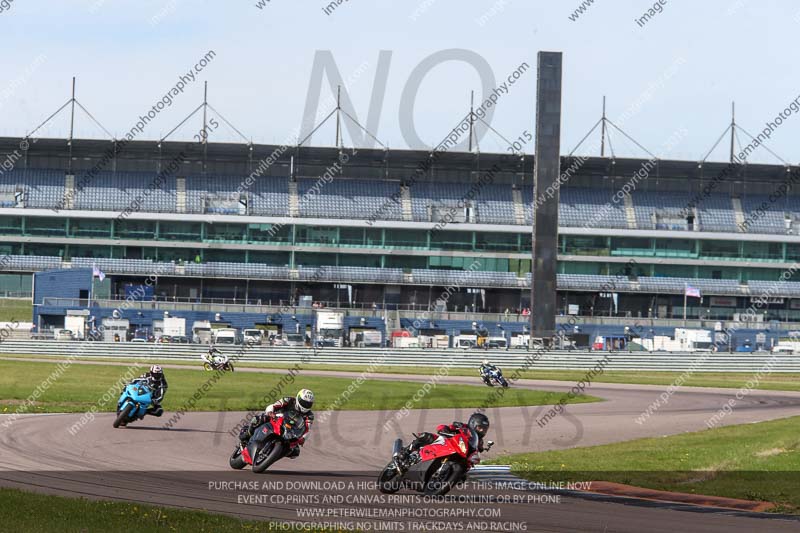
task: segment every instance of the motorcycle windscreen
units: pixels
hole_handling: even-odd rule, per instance
[[[282,423],[284,433],[283,435],[286,440],[294,440],[302,438],[305,434],[306,428],[305,418],[300,414],[295,411],[290,411],[285,414],[283,418]]]
[[[471,431],[468,446],[469,444],[469,453],[471,453],[478,450],[479,440],[479,436],[473,431]]]

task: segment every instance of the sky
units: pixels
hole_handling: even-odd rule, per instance
[[[211,50],[214,58],[150,121],[136,139],[161,139],[203,102],[203,82],[208,81],[208,103],[252,143],[293,143],[335,107],[328,68],[334,63],[345,85],[343,109],[367,127],[382,144],[394,149],[431,147],[439,144],[469,111],[471,90],[477,107],[494,93],[496,99],[485,118],[497,134],[480,127],[480,151],[508,152],[508,141],[517,141],[522,152],[533,153],[537,51],[563,52],[562,154],[569,154],[600,117],[603,95],[607,98],[607,117],[650,152],[661,158],[702,160],[731,122],[731,102],[735,102],[740,144],[750,142],[743,130],[755,136],[800,96],[800,69],[796,68],[796,36],[800,27],[800,5],[788,0],[685,1],[573,0],[531,2],[520,0],[348,0],[344,1],[232,0],[221,2],[194,0],[0,0],[0,136],[23,136],[70,99],[71,79],[76,76],[76,98],[112,135],[121,138]],[[790,112],[764,145],[790,164],[800,161],[794,140],[800,133],[800,112]],[[76,138],[108,138],[107,134],[79,110],[74,121]],[[618,157],[640,157],[647,154],[612,129],[611,146]],[[67,107],[40,134],[46,137],[67,137],[70,119]],[[335,121],[329,120],[306,144],[327,146],[335,144]],[[203,125],[199,113],[171,135],[170,140],[190,140]],[[211,142],[244,142],[237,132],[218,119],[221,125],[208,135]],[[344,118],[344,145],[376,146]],[[597,130],[575,153],[599,156],[599,134]],[[727,136],[707,158],[719,162],[728,158],[729,141]],[[761,146],[748,161],[777,164],[777,159]],[[528,66],[506,90],[495,89],[522,65]],[[319,113],[309,119],[309,94]]]

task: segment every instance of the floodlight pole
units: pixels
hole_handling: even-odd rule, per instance
[[[475,90],[471,91],[470,104],[469,127],[469,151],[472,152],[473,140],[474,118],[474,91]]]
[[[335,145],[341,149],[341,104],[340,100],[341,96],[341,87],[340,84],[337,88],[337,96],[336,119],[336,134]]]
[[[205,176],[207,172],[207,151],[208,147],[207,142],[208,135],[207,122],[207,109],[208,105],[207,96],[207,86],[208,82],[206,80],[204,84],[203,117],[203,128],[201,137],[203,146],[203,154],[204,158],[203,163],[203,175]]]
[[[71,105],[71,110],[70,129],[69,140],[71,145],[73,138],[74,131],[75,99],[76,83],[76,79],[73,75],[72,82]]]
[[[72,171],[72,161],[74,129],[75,103],[76,79],[73,75],[72,80],[72,90],[70,104],[71,102],[71,108],[70,129],[68,147],[69,145],[69,152],[68,171],[71,175]]]
[[[731,102],[731,124],[730,128],[731,132],[730,145],[730,162],[734,162],[734,141],[736,124],[735,123],[735,102]]]
[[[601,144],[600,149],[601,153],[601,157],[604,157],[605,149],[606,125],[606,98],[604,94],[602,101],[602,107],[601,130]]]

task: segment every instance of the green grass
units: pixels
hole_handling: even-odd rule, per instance
[[[607,371],[593,379],[594,383],[669,385],[684,373],[682,372],[644,371]],[[685,379],[683,386],[722,388],[742,388],[752,376],[752,372],[696,372]],[[779,373],[773,372],[761,379],[755,388],[763,390],[788,391],[800,391],[800,373]],[[561,381],[576,383],[584,379],[586,375],[586,370],[547,370],[534,369],[521,372],[521,378]],[[375,367],[377,372],[390,374],[433,375],[439,367],[409,367],[380,365]],[[306,368],[313,370],[325,370],[345,372],[361,372],[366,369],[366,365],[350,365],[316,364],[312,362]],[[264,363],[243,363],[237,365],[243,367],[274,369],[285,369],[286,366]],[[452,368],[449,375],[477,377],[477,369]],[[26,357],[40,359],[48,356],[30,355],[2,354],[0,360]],[[99,362],[120,362],[120,359],[83,357],[78,359]],[[179,361],[168,361],[172,365],[198,366],[199,362]],[[513,374],[514,368],[504,368],[504,373],[507,377]]]
[[[32,318],[32,303],[30,299],[18,299],[0,298],[0,322],[16,321],[23,322],[30,322]]]
[[[82,498],[77,499],[39,494],[10,489],[0,489],[0,522],[2,530],[30,533],[50,533],[55,531],[69,533],[119,532],[154,533],[185,531],[217,533],[240,532],[257,532],[269,530],[269,522],[245,521],[232,517],[199,511],[190,511],[136,504],[102,501],[92,501]],[[309,529],[308,531],[326,531],[319,529]]]
[[[343,392],[355,382],[354,378],[307,376],[300,370],[295,376],[287,372],[274,374],[237,372],[223,375],[195,405],[191,410],[206,411],[236,411],[263,409],[265,402],[264,397],[274,390],[276,399],[288,395],[294,395],[299,388],[309,388],[315,391],[318,411],[324,410],[338,399]],[[26,412],[82,412],[97,404],[98,400],[110,391],[111,400],[98,407],[99,411],[114,411],[120,390],[113,385],[129,371],[127,366],[73,364],[67,367],[38,398],[34,407]],[[56,363],[46,363],[0,360],[0,412],[10,413],[56,370]],[[337,408],[343,410],[397,410],[414,397],[424,384],[420,382],[386,381],[367,379]],[[482,405],[497,389],[484,386],[444,385],[439,383],[426,394],[420,394],[421,400],[413,403],[410,408],[473,408]],[[166,369],[169,388],[163,407],[168,411],[179,409],[214,373],[185,369]],[[555,403],[561,398],[560,394],[511,387],[492,406],[541,405]],[[570,403],[597,402],[597,398],[585,396],[572,399]],[[139,375],[147,368],[142,366],[129,374]]]
[[[512,465],[512,470],[527,479],[545,482],[570,481],[610,481],[655,489],[695,494],[723,496],[749,500],[767,501],[779,504],[778,511],[800,513],[800,416],[767,422],[732,426],[666,437],[642,439],[607,445],[508,456],[492,462]]]

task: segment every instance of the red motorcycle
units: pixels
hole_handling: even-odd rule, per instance
[[[446,494],[458,483],[465,479],[468,471],[479,462],[478,451],[479,437],[474,433],[464,428],[455,434],[441,432],[433,442],[412,453],[404,447],[402,439],[396,439],[393,449],[393,459],[380,474],[378,480],[378,488],[383,493],[392,494],[405,487],[430,495],[438,496]],[[493,445],[493,441],[487,441],[486,452]]]
[[[252,436],[244,447],[239,443],[230,458],[229,463],[233,469],[241,469],[248,465],[252,465],[253,472],[260,473],[280,459],[287,456],[299,445],[309,429],[304,416],[297,411],[291,410],[268,418],[266,422],[255,429]]]

